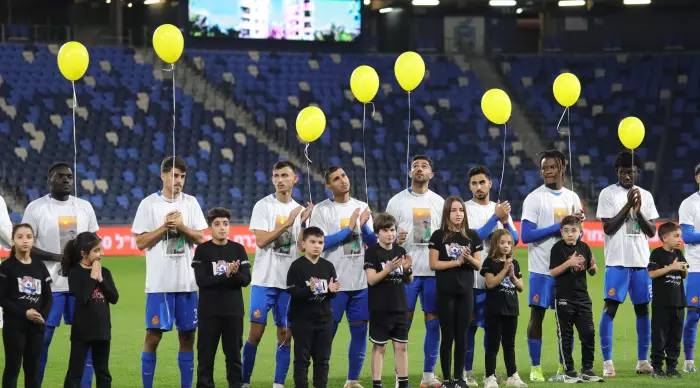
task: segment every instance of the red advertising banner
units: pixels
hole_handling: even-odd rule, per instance
[[[130,227],[126,226],[105,226],[100,229],[98,233],[103,239],[103,250],[107,256],[135,256],[144,255],[144,252],[136,248],[136,238],[131,234]],[[255,241],[255,235],[249,231],[247,225],[232,225],[229,237],[230,240],[237,242],[243,245],[248,253],[254,253],[256,249]],[[592,247],[602,247],[604,242],[604,234],[601,221],[586,221],[584,224],[584,240]],[[656,247],[661,245],[660,241],[656,235],[654,238],[649,239],[650,247]],[[0,248],[0,256],[7,257],[9,252],[3,248]],[[520,230],[520,222],[516,221],[516,229]],[[210,239],[209,231],[205,231],[206,238]],[[520,243],[517,247],[523,247],[527,245]]]

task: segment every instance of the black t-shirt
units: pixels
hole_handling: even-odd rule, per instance
[[[443,230],[438,230],[433,233],[429,242],[429,248],[439,251],[439,261],[453,261],[458,259],[462,253],[462,249],[469,249],[472,255],[483,250],[483,244],[476,231],[468,229],[466,238],[460,233],[451,233],[446,239]],[[442,292],[457,293],[461,294],[468,293],[472,293],[474,282],[474,268],[465,261],[462,266],[445,270],[436,271],[435,278],[436,276],[437,289]]]
[[[404,279],[412,275],[409,273],[404,273],[402,266],[394,270],[381,281],[373,286],[371,284],[368,288],[369,310],[374,311],[407,312],[408,308],[404,284]],[[365,258],[364,269],[372,268],[378,273],[382,271],[388,263],[397,257],[405,256],[406,252],[404,248],[395,244],[388,250],[382,247],[378,243],[369,247],[365,252]]]
[[[26,317],[27,310],[33,309],[40,313],[45,321],[47,321],[52,302],[51,285],[51,277],[46,267],[41,261],[34,259],[28,264],[21,263],[14,255],[0,263],[0,304],[4,310],[4,319],[9,322],[32,324]]]
[[[683,279],[685,275],[683,271],[671,271],[665,275],[652,280],[652,307],[676,307],[681,308],[686,306],[686,302]],[[653,250],[649,259],[648,270],[651,271],[663,268],[673,263],[677,258],[679,262],[687,262],[681,250],[667,251],[661,246]]]
[[[501,283],[493,288],[488,288],[486,292],[486,315],[519,316],[518,292],[509,275],[506,275]],[[496,261],[488,257],[483,263],[480,272],[482,276],[486,277],[486,274],[498,275],[503,269],[506,261],[500,260]],[[522,275],[518,261],[513,259],[515,277],[521,279]]]
[[[586,301],[590,302],[590,297],[587,290],[587,270],[591,268],[592,254],[589,247],[585,242],[579,241],[573,246],[566,244],[564,240],[560,240],[552,246],[550,257],[550,270],[558,267],[567,261],[571,255],[577,252],[586,259],[581,267],[572,267],[567,271],[555,278],[555,298],[576,301]]]
[[[71,333],[71,341],[111,340],[111,320],[109,304],[116,304],[119,296],[110,271],[102,266],[102,283],[90,277],[92,269],[78,265],[70,270],[68,274],[69,287],[70,291],[75,297],[75,308]]]
[[[225,245],[218,245],[211,241],[207,241],[197,247],[192,263],[197,284],[199,289],[198,316],[244,316],[244,303],[241,288],[249,285],[251,281],[250,265],[246,251],[242,245],[229,240]],[[239,270],[227,278],[226,272],[230,264],[239,261]]]
[[[335,293],[330,292],[328,286],[331,280],[337,281],[337,275],[333,264],[329,261],[320,257],[317,262],[313,263],[305,257],[300,257],[291,264],[287,277],[287,288],[291,295],[290,309],[288,315],[291,322],[298,321],[316,321],[327,322],[332,320],[332,315],[330,299],[335,297]],[[310,288],[311,283],[315,284],[315,290],[312,292]]]

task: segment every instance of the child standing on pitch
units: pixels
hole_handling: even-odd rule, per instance
[[[29,224],[20,224],[13,228],[11,234],[12,247],[10,257],[0,264],[0,305],[4,310],[3,340],[5,357],[5,364],[2,380],[2,387],[16,388],[21,367],[24,367],[25,388],[40,388],[38,365],[42,350],[45,327],[45,321],[48,317],[52,302],[51,277],[45,265],[40,261],[31,259],[30,252],[34,243],[34,232]]]
[[[503,345],[503,354],[508,376],[506,387],[528,387],[518,375],[515,357],[515,340],[519,313],[518,292],[523,292],[523,282],[519,262],[513,258],[513,252],[514,238],[507,229],[499,229],[492,234],[489,244],[489,250],[487,258],[483,262],[480,272],[485,278],[487,290],[486,294],[485,335],[486,348],[485,361],[486,377],[484,383],[484,388],[494,388],[498,387],[497,379],[495,374],[497,357],[500,343]]]
[[[109,371],[109,363],[111,332],[111,321],[109,304],[116,304],[119,296],[110,271],[101,265],[100,261],[103,254],[101,240],[94,232],[83,232],[67,243],[62,257],[60,275],[68,277],[69,287],[70,292],[75,296],[75,307],[71,332],[71,346],[68,370],[64,382],[64,388],[80,388],[88,350],[92,350],[93,363],[96,379],[97,388],[111,388],[112,378]]]
[[[397,235],[396,226],[396,220],[391,214],[381,213],[374,218],[373,228],[378,238],[378,243],[368,248],[365,253],[365,262],[364,266],[369,286],[369,307],[370,311],[369,332],[369,337],[373,345],[371,357],[371,373],[373,381],[373,388],[381,388],[382,367],[387,343],[392,340],[394,345],[395,361],[395,368],[398,378],[398,388],[408,388],[408,366],[407,347],[409,326],[408,321],[408,307],[404,284],[409,284],[413,281],[412,270],[412,260],[403,247],[394,244]]]
[[[680,249],[681,243],[681,227],[671,222],[666,222],[658,228],[658,235],[664,245],[655,249],[650,255],[648,267],[649,275],[652,280],[651,359],[651,364],[653,368],[652,378],[682,377],[676,368],[679,355],[684,319],[684,310],[686,301],[683,281],[688,275],[688,266],[686,260]],[[662,370],[664,358],[666,362],[666,372]]]
[[[197,344],[197,388],[215,387],[213,378],[215,357],[220,339],[226,360],[226,374],[229,388],[241,388],[243,384],[241,355],[244,309],[242,289],[250,284],[251,280],[250,266],[245,248],[241,244],[228,240],[230,225],[231,212],[223,208],[212,208],[207,215],[207,221],[213,239],[198,246],[193,259],[192,266],[199,291],[198,314],[199,326]]]
[[[581,240],[582,226],[580,219],[574,216],[568,216],[561,220],[560,231],[563,239],[554,244],[551,250],[550,259],[550,276],[555,279],[555,309],[559,333],[560,349],[563,356],[565,373],[564,382],[571,383],[582,382],[603,382],[602,378],[598,377],[593,370],[595,343],[595,331],[592,314],[592,303],[587,290],[587,283],[586,272],[593,277],[597,271],[597,266],[589,246]],[[573,343],[573,327],[576,326],[582,346],[582,368],[580,378],[575,369],[572,355]]]
[[[332,263],[320,257],[323,251],[324,243],[324,232],[317,227],[308,227],[303,231],[301,247],[305,254],[291,264],[287,277],[287,287],[291,296],[289,314],[294,345],[294,378],[295,388],[308,388],[308,370],[311,357],[313,361],[313,387],[318,388],[327,388],[330,355],[332,342],[332,331],[333,325],[330,299],[335,296],[340,287],[335,269]]]

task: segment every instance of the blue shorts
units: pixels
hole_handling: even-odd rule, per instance
[[[260,286],[252,286],[250,293],[250,321],[263,324],[267,324],[267,319],[268,313],[272,308],[274,323],[277,327],[289,328],[291,325],[288,319],[288,315],[290,300],[290,294],[284,289]]]
[[[471,326],[484,327],[485,314],[486,310],[486,297],[487,291],[484,289],[473,289],[474,301],[472,319]]]
[[[61,323],[62,316],[66,325],[72,325],[73,314],[74,314],[75,299],[74,295],[68,292],[52,292],[52,297],[53,301],[49,316],[46,322],[46,326],[53,327],[59,327]]]
[[[686,302],[688,307],[700,308],[700,273],[696,272],[690,272],[685,280],[686,284]]]
[[[413,280],[410,284],[405,285],[405,288],[408,301],[408,309],[410,312],[414,312],[418,298],[420,297],[421,306],[424,313],[436,313],[436,281],[435,277],[429,276],[415,276]]]
[[[616,266],[606,267],[604,279],[604,299],[617,301],[623,303],[626,298],[628,292],[633,304],[639,304],[650,303],[652,299],[652,283],[647,268],[642,268],[638,269]]]
[[[335,298],[331,299],[331,304],[333,315],[333,320],[337,323],[341,321],[345,312],[347,312],[347,321],[352,322],[369,321],[368,298],[368,289],[363,290],[351,291],[342,291],[337,293]]]
[[[528,286],[529,292],[529,307],[538,307],[554,309],[554,300],[555,280],[551,276],[537,273],[529,272]]]
[[[175,293],[147,293],[145,321],[147,329],[157,329],[165,331],[171,331],[175,322],[177,331],[191,331],[196,329],[198,325],[197,306],[198,308],[198,297],[197,292],[179,292]]]

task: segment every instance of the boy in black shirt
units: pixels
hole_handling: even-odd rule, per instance
[[[196,388],[214,387],[213,375],[215,358],[220,338],[226,360],[227,378],[230,388],[239,388],[243,386],[241,355],[240,351],[242,343],[244,308],[241,288],[249,285],[251,281],[250,266],[245,248],[241,244],[228,240],[231,214],[229,210],[222,208],[212,208],[206,218],[213,239],[198,246],[195,252],[192,265],[199,290],[198,315],[199,325],[197,347],[197,355],[198,363]]]
[[[686,301],[683,281],[688,273],[688,265],[680,249],[681,241],[681,227],[671,222],[667,222],[659,227],[658,234],[663,243],[662,247],[657,248],[651,253],[648,266],[649,275],[652,280],[651,359],[651,364],[653,368],[652,378],[682,377],[676,369],[679,355],[684,319],[684,310]],[[662,370],[664,358],[666,359],[666,373]]]
[[[332,329],[333,325],[330,299],[335,296],[340,287],[335,269],[332,263],[320,257],[323,251],[324,243],[324,232],[317,227],[309,227],[304,230],[302,237],[301,247],[305,252],[305,257],[300,257],[291,264],[287,277],[287,284],[288,290],[291,295],[289,315],[294,343],[294,376],[295,388],[308,388],[308,370],[311,357],[314,363],[313,378],[313,387],[318,388],[327,388],[328,373],[332,339]]]
[[[583,381],[588,382],[603,382],[602,378],[598,377],[593,370],[595,343],[595,331],[592,314],[592,303],[587,290],[586,272],[593,277],[597,271],[597,265],[588,245],[580,240],[582,229],[581,221],[576,216],[567,216],[561,222],[560,231],[563,239],[557,242],[551,249],[550,262],[550,276],[555,279],[555,308],[558,326],[560,333],[559,338],[564,360],[565,372],[564,381],[568,383]],[[572,355],[574,325],[578,332],[582,347],[582,366],[580,379],[577,374]]]
[[[398,377],[398,388],[408,388],[408,366],[407,347],[409,327],[407,315],[408,307],[404,284],[410,284],[412,280],[412,259],[407,254],[404,248],[393,243],[396,239],[396,220],[392,215],[385,213],[380,213],[374,219],[373,229],[377,235],[378,243],[368,248],[365,253],[365,262],[364,266],[369,285],[368,296],[370,313],[369,330],[370,341],[374,344],[371,357],[371,371],[373,382],[373,388],[381,388],[382,368],[386,346],[390,339],[394,342],[395,366]]]

